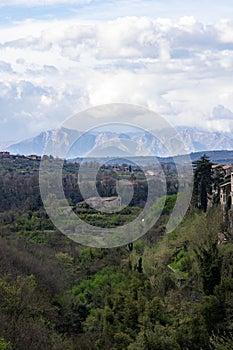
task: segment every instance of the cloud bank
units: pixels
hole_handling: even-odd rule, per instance
[[[82,21],[76,18],[64,20],[29,20],[2,27],[0,43],[0,133],[2,140],[27,137],[44,130],[56,127],[69,116],[85,108],[106,103],[130,103],[147,107],[160,114],[174,125],[187,125],[222,131],[233,131],[233,85],[232,81],[233,61],[233,20],[222,19],[212,24],[205,23],[191,16],[187,16],[176,19],[127,16],[106,21]],[[13,1],[19,5],[25,1]]]

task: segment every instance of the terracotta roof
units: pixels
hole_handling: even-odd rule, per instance
[[[225,165],[221,167],[225,170],[233,168],[232,167],[232,165]]]
[[[92,197],[87,199],[87,201],[94,201],[92,200],[97,201],[112,201],[117,199],[120,197],[114,196],[112,197]]]
[[[212,167],[212,169],[215,169],[221,167],[223,166],[219,164],[213,164]]]

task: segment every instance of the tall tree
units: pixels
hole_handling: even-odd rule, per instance
[[[212,186],[213,182],[212,175],[212,163],[211,163],[209,158],[204,154],[199,160],[193,162],[194,172],[194,183],[193,200],[195,205],[202,210],[205,211],[207,210],[208,200],[208,195],[212,194]]]

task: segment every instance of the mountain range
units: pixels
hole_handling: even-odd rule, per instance
[[[9,151],[13,154],[18,154],[25,155],[34,154],[41,155],[45,153],[53,156],[70,158],[81,157],[125,156],[157,156],[168,157],[166,156],[181,154],[179,142],[177,143],[176,135],[168,135],[167,130],[162,130],[159,135],[160,141],[151,133],[146,131],[126,132],[122,133],[114,131],[103,131],[83,133],[79,131],[69,129],[61,128],[62,129],[45,131],[34,137],[17,143],[8,144],[3,150]],[[218,150],[233,150],[233,134],[229,133],[211,132],[188,127],[178,127],[177,130],[185,145],[185,153]],[[172,155],[171,148],[167,149],[168,139],[172,148]]]

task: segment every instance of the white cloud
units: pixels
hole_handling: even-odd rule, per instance
[[[221,42],[226,43],[232,43],[233,41],[233,22],[232,20],[224,19],[222,20],[220,20],[216,27],[218,31],[218,35]]]
[[[72,114],[84,108],[104,103],[121,102],[131,103],[148,107],[161,114],[177,125],[185,124],[205,127],[218,130],[220,127],[213,109],[220,104],[226,110],[233,111],[233,86],[232,82],[233,52],[233,22],[222,20],[212,25],[200,22],[193,17],[186,16],[177,20],[173,19],[160,19],[145,17],[126,17],[108,21],[93,22],[76,20],[28,21],[1,30],[0,61],[1,78],[0,103],[1,111],[0,122],[4,120],[4,137],[7,129],[12,130],[12,123],[16,121],[21,126],[16,137],[24,133],[28,135],[44,129],[52,128]]]

